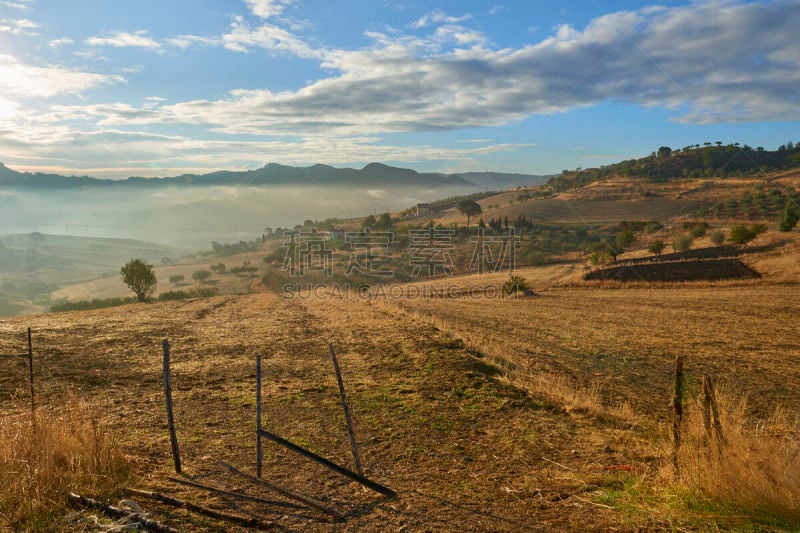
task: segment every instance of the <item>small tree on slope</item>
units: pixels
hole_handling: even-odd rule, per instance
[[[122,280],[136,295],[139,302],[143,302],[155,289],[157,281],[152,264],[148,264],[139,259],[132,259],[122,267],[120,272]]]

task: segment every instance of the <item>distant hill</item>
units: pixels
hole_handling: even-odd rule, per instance
[[[556,191],[563,191],[580,187],[609,178],[620,177],[635,179],[653,183],[666,182],[674,179],[747,176],[763,172],[769,172],[800,167],[800,146],[790,142],[772,151],[766,150],[762,147],[754,148],[747,145],[739,146],[739,143],[726,145],[706,143],[703,147],[699,145],[692,145],[674,150],[668,147],[663,147],[644,158],[628,160],[598,168],[585,169],[576,171],[565,171],[560,175],[551,177],[546,183]]]
[[[479,172],[457,173],[456,175],[474,184],[478,187],[485,190],[504,190],[521,186],[540,185],[547,181],[548,176],[513,173]]]
[[[38,173],[20,173],[0,164],[0,187],[35,189],[53,189],[76,188],[87,186],[96,187],[145,187],[203,185],[329,185],[356,186],[424,186],[429,187],[474,186],[472,182],[456,174],[424,173],[377,163],[370,163],[361,169],[339,168],[321,164],[305,167],[295,167],[271,163],[259,169],[246,171],[218,171],[206,174],[188,174],[172,177],[156,178],[131,177],[121,180],[101,179],[84,176],[80,177]]]

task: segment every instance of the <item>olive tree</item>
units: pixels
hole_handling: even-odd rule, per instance
[[[457,205],[457,210],[463,214],[467,217],[467,227],[469,227],[471,218],[473,216],[477,216],[482,214],[482,208],[476,201],[465,199],[460,201]]]
[[[139,302],[143,302],[155,289],[157,281],[152,264],[148,264],[139,259],[132,259],[122,267],[120,272],[122,280],[136,295]]]

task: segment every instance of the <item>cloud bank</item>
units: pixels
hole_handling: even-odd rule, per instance
[[[233,53],[263,53],[314,60],[326,75],[301,87],[280,92],[264,88],[232,89],[222,97],[174,102],[165,101],[53,104],[40,113],[20,111],[17,100],[6,104],[6,120],[25,120],[26,134],[0,128],[0,143],[53,158],[77,148],[123,157],[132,164],[146,157],[169,156],[196,168],[216,154],[242,165],[279,158],[286,162],[307,162],[311,158],[332,163],[371,160],[467,160],[485,147],[386,146],[384,136],[396,133],[445,131],[501,126],[534,116],[560,113],[609,101],[669,110],[674,120],[694,124],[799,120],[800,55],[797,51],[796,30],[800,25],[800,0],[763,1],[712,0],[675,7],[654,6],[632,11],[620,11],[596,18],[581,29],[562,24],[543,40],[514,48],[497,48],[482,31],[468,25],[476,18],[470,14],[452,16],[438,9],[422,16],[403,31],[366,32],[370,44],[353,50],[317,45],[282,16],[292,0],[245,0],[250,15],[233,17],[228,28],[218,35],[180,35],[157,43],[146,31],[111,33],[86,39],[88,45],[177,51],[198,46],[218,47]],[[87,72],[63,67],[26,65],[9,55],[0,55],[0,87],[6,95],[19,99],[83,93],[102,86],[124,82],[120,76]],[[197,134],[174,137],[153,133],[175,125],[194,127]],[[514,150],[519,146],[508,143],[492,150]]]

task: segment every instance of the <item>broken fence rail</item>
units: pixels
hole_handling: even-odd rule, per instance
[[[232,465],[223,461],[219,460],[218,463],[231,472],[247,479],[257,484],[262,485],[286,497],[303,503],[312,508],[334,517],[337,521],[345,521],[345,515],[324,505],[316,500],[283,488],[267,481],[243,472]]]
[[[279,436],[262,429],[258,432],[261,436],[285,447],[341,475],[359,483],[364,486],[391,498],[396,498],[398,493],[387,487],[349,470],[334,463]]]

